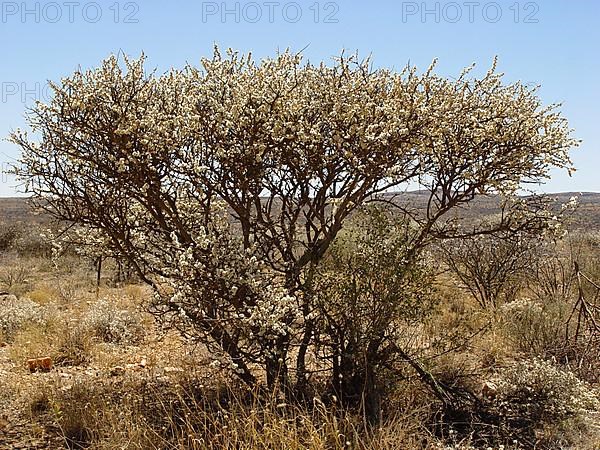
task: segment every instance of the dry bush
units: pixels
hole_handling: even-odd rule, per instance
[[[33,358],[38,358],[50,356],[55,348],[52,336],[56,336],[56,329],[52,322],[46,322],[42,324],[31,324],[23,328],[14,335],[9,350],[9,354],[12,361],[24,369],[26,368],[26,360]]]
[[[524,352],[532,353],[528,346],[533,345],[534,353],[544,357],[550,355],[583,378],[591,382],[600,382],[600,363],[597,356],[600,352],[600,282],[600,266],[598,262],[600,254],[600,241],[597,233],[577,232],[568,235],[564,240],[542,246],[535,262],[530,281],[529,288],[537,306],[527,311],[522,311],[518,318],[512,314],[507,324],[512,333],[517,329],[516,337]]]
[[[27,287],[31,273],[31,268],[27,266],[21,261],[15,261],[0,269],[0,290],[6,290],[18,294],[22,293]]]
[[[40,225],[36,225],[31,223],[23,224],[7,223],[9,224],[0,224],[0,253],[12,252],[17,254],[21,257],[50,257],[52,248],[51,242],[46,238],[45,232]]]
[[[45,235],[45,231],[39,227],[35,227],[30,224],[29,223],[27,233],[21,233],[15,241],[13,246],[18,255],[22,257],[37,257],[48,258],[52,253],[52,245]]]
[[[545,449],[574,448],[595,450],[600,443],[600,435],[594,421],[600,410],[600,398],[596,392],[573,374],[539,358],[515,363],[496,372],[495,376],[488,380],[480,396],[467,407],[452,409],[447,408],[436,412],[432,420],[433,429],[437,437],[449,448],[465,448]],[[470,387],[464,386],[461,391],[467,392]],[[481,375],[470,380],[482,379]]]
[[[29,392],[28,401],[28,405],[29,413],[33,419],[34,418],[41,416],[51,411],[52,406],[51,397],[49,394],[48,389],[44,389],[43,387],[36,386]]]
[[[574,294],[575,285],[574,262],[581,259],[581,245],[577,244],[580,238],[569,236],[565,240],[556,242],[547,242],[539,247],[528,278],[528,289],[532,297],[539,302],[545,302],[568,301]]]
[[[14,225],[1,223],[0,226],[0,252],[6,252],[12,249],[15,241],[18,237],[19,233],[18,228]]]
[[[25,362],[30,358],[51,357],[55,365],[62,366],[75,366],[86,365],[91,361],[94,354],[94,346],[89,332],[81,327],[71,324],[56,312],[43,323],[34,323],[24,327],[15,334],[9,349],[11,359],[20,366],[25,367]]]
[[[151,290],[148,286],[136,284],[127,284],[123,289],[123,295],[125,300],[131,305],[139,306],[144,304],[148,302],[152,295]]]
[[[17,332],[26,325],[42,325],[45,321],[45,316],[44,309],[36,303],[26,298],[16,299],[10,296],[0,299],[0,331],[5,339],[8,341],[12,340]]]
[[[450,287],[438,284],[437,287],[441,300],[432,315],[432,319],[427,322],[427,335],[430,341],[428,344],[436,351],[444,351],[450,348],[462,348],[467,342],[469,336],[477,335],[486,327],[490,320],[489,314],[477,307],[470,297],[464,295],[464,291],[460,290],[454,286]]]
[[[54,361],[56,365],[71,366],[77,366],[89,363],[92,357],[92,350],[93,346],[90,334],[87,330],[79,326],[72,327],[66,326],[61,334],[57,336],[56,345],[56,349],[54,352]]]
[[[104,342],[113,343],[136,344],[143,340],[145,332],[141,316],[139,313],[124,309],[120,309],[110,302],[106,300],[99,300],[87,311],[82,320],[83,326],[91,330],[94,334]]]
[[[513,301],[524,284],[525,276],[530,269],[536,246],[539,246],[539,237],[510,231],[499,235],[492,234],[470,237],[449,242],[445,242],[440,248],[451,271],[477,301],[482,308],[490,308],[494,309],[505,303]]]
[[[565,348],[565,323],[570,312],[569,305],[563,300],[555,300],[549,299],[545,302],[534,301],[528,298],[523,298],[504,305],[500,308],[502,325],[503,329],[511,341],[514,348],[521,353],[544,358],[551,356],[559,356]]]
[[[51,304],[56,301],[59,296],[58,290],[55,286],[46,283],[42,284],[37,284],[35,288],[24,295],[31,300],[40,305],[46,305]]]
[[[492,328],[489,332],[484,334],[476,343],[476,347],[472,358],[476,358],[482,370],[493,370],[499,367],[505,366],[508,362],[512,361],[516,352],[513,341],[507,337],[505,332],[501,329]]]
[[[499,429],[506,435],[519,440],[523,446],[550,449],[576,446],[581,449],[582,442],[568,442],[567,439],[574,439],[578,436],[566,434],[566,429],[577,424],[581,433],[579,439],[589,437],[593,414],[600,411],[600,396],[571,372],[563,370],[548,362],[540,359],[532,359],[520,362],[500,372],[494,380],[497,387],[496,395],[491,400],[491,409],[500,416]]]

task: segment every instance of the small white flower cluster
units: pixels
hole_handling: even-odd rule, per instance
[[[436,449],[443,450],[476,450],[476,447],[472,447],[471,445],[467,444],[460,443],[456,444],[451,444],[438,442],[435,447]],[[502,449],[497,449],[500,450],[504,450]],[[490,450],[492,450],[491,447]]]
[[[559,216],[554,215],[548,218],[546,234],[553,237],[557,239],[561,239],[565,237],[568,233],[568,232],[564,226],[563,222]]]
[[[209,365],[210,368],[230,371],[236,373],[240,373],[240,369],[238,365],[234,362],[230,356],[224,353],[217,350],[217,351],[212,352],[210,356],[212,360]]]
[[[72,249],[80,256],[92,259],[103,257],[114,256],[115,252],[110,250],[110,241],[102,231],[96,228],[84,227],[74,227],[72,226],[58,233],[51,229],[45,230],[41,235],[45,240],[51,243],[52,249],[51,259],[54,265],[58,266],[60,259],[68,249]]]
[[[265,294],[264,298],[260,299],[254,307],[247,309],[250,314],[246,321],[251,330],[251,336],[255,334],[261,338],[274,338],[287,335],[292,329],[283,321],[291,316],[299,316],[300,312],[295,297],[286,294],[284,290],[271,287]]]
[[[520,316],[533,314],[537,315],[543,313],[543,307],[540,303],[536,302],[529,298],[523,296],[523,298],[515,300],[511,302],[501,305],[499,309],[502,313],[512,316]]]
[[[566,203],[560,206],[562,211],[567,211],[567,210],[571,211],[576,209],[579,205],[579,201],[577,196],[571,196],[567,203]]]

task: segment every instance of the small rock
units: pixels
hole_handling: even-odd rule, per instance
[[[45,357],[43,358],[36,358],[27,360],[27,364],[30,372],[42,371],[46,372],[51,370],[53,365],[51,357]]]

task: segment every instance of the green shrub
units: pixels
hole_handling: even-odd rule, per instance
[[[570,312],[569,305],[563,300],[549,300],[545,302],[535,301],[528,298],[523,298],[503,305],[500,309],[501,318],[503,329],[517,350],[523,353],[544,358],[552,356],[558,356],[565,347],[565,323]]]
[[[383,374],[393,361],[404,358],[403,348],[409,335],[419,329],[418,325],[431,313],[436,298],[432,283],[433,274],[421,252],[412,253],[411,239],[413,232],[409,223],[381,209],[371,208],[360,213],[337,237],[318,269],[314,281],[315,313],[319,318],[315,332],[322,357],[332,368],[332,387],[336,397],[344,403],[364,404],[365,412],[378,421],[381,398],[385,396],[387,376]]]

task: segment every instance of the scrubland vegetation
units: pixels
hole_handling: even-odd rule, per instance
[[[567,448],[596,449],[600,444],[598,384],[600,380],[597,289],[593,282],[600,276],[600,235],[574,231],[558,242],[536,240],[528,244],[528,265],[516,265],[502,285],[493,287],[501,300],[485,309],[445,256],[449,249],[432,252],[411,279],[416,285],[402,287],[401,321],[395,325],[403,349],[412,360],[392,360],[380,368],[381,382],[386,384],[379,425],[370,425],[360,407],[343,407],[325,382],[308,401],[294,403],[279,393],[252,390],[215,368],[207,349],[161,327],[145,310],[152,301],[151,291],[134,279],[118,281],[116,264],[106,262],[97,294],[94,261],[69,253],[53,259],[44,247],[23,249],[16,238],[3,251],[0,264],[0,290],[17,294],[17,298],[0,297],[2,403],[5,432],[0,443],[7,448],[20,443],[25,448],[241,448],[363,448],[368,449],[467,448]],[[318,281],[323,302],[337,321],[354,320],[353,331],[364,334],[372,330],[366,322],[372,303],[351,303],[352,309],[337,310],[336,299],[350,288],[366,289],[366,284],[388,279],[388,289],[396,289],[393,259],[399,254],[381,255],[382,236],[362,233],[365,217],[359,217],[360,226],[339,235]],[[496,251],[498,243],[487,237],[465,254],[461,244],[462,269],[481,257],[481,251]],[[28,373],[26,359],[50,355],[55,366],[49,373]],[[458,400],[450,407],[420,375],[420,370]],[[514,255],[508,251],[502,259],[488,259],[488,272],[499,271]],[[334,283],[330,284],[331,269],[345,274]]]
[[[251,57],[217,50],[197,68],[191,65],[160,75],[145,70],[143,60],[107,58],[98,69],[77,72],[55,84],[51,101],[37,104],[27,115],[32,133],[16,129],[9,139],[23,151],[17,174],[36,207],[55,220],[36,245],[6,229],[2,278],[7,294],[1,300],[6,384],[3,401],[16,406],[34,440],[55,439],[72,448],[353,448],[360,449],[465,448],[598,448],[599,304],[598,234],[569,225],[577,199],[560,204],[543,195],[522,195],[527,186],[544,182],[553,168],[574,171],[568,154],[578,143],[556,105],[544,106],[535,90],[520,83],[506,84],[494,65],[478,79],[469,67],[454,79],[435,75],[435,63],[423,73],[410,66],[399,72],[372,68],[371,62],[343,55],[331,65],[313,65],[288,51],[256,64]],[[495,204],[489,215],[463,214],[481,197]],[[35,370],[50,360],[28,363],[35,373],[26,374],[25,360],[50,356],[56,368],[40,374]],[[416,186],[424,202],[417,206],[404,191]]]

